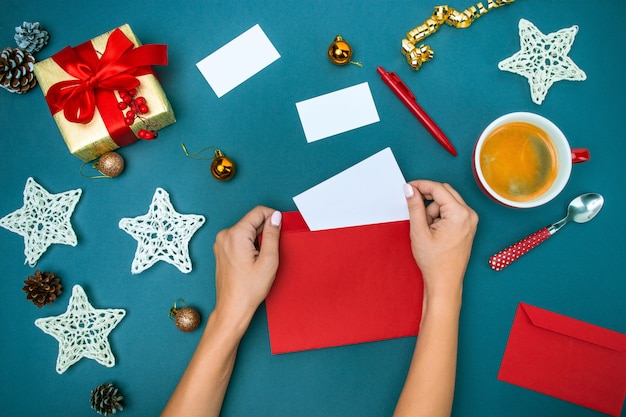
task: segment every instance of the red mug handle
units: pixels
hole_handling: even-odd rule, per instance
[[[579,163],[586,162],[591,159],[590,158],[590,153],[588,149],[584,148],[576,148],[571,150],[572,159],[572,163],[575,164]]]

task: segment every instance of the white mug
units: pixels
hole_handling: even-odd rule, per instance
[[[568,140],[558,127],[549,120],[537,114],[525,112],[516,112],[504,115],[491,122],[480,135],[474,148],[472,163],[473,174],[478,185],[485,194],[493,200],[508,207],[519,208],[527,208],[536,207],[546,203],[553,199],[563,190],[569,179],[573,163],[580,163],[591,159],[588,149],[583,148],[571,149]],[[544,132],[551,143],[556,154],[556,175],[551,184],[541,195],[522,201],[516,201],[501,195],[492,188],[486,180],[481,167],[481,152],[485,141],[495,129],[507,124],[516,122],[528,123],[535,126]]]

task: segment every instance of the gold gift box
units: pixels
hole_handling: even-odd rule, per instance
[[[86,162],[93,160],[105,153],[120,148],[109,134],[97,108],[93,118],[88,124],[70,122],[65,119],[62,111],[55,113],[53,117],[71,153]],[[175,122],[175,116],[168,100],[159,82],[154,74],[147,74],[137,76],[141,84],[137,89],[139,95],[144,97],[149,107],[149,112],[141,116],[151,125],[150,130],[163,128]],[[34,73],[45,96],[51,86],[60,81],[75,79],[63,70],[51,57],[35,64]],[[100,52],[106,49],[107,41],[113,30],[90,40],[95,50]],[[118,27],[130,41],[137,47],[141,45],[128,24]],[[146,128],[144,122],[137,118],[131,127],[136,136],[140,129]]]

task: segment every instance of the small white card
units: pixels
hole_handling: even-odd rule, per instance
[[[218,97],[221,97],[278,59],[280,55],[258,24],[257,24],[196,64],[198,68]]]
[[[293,198],[295,203],[311,231],[321,230],[405,220],[409,218],[408,209],[403,187],[406,182],[394,156],[389,147],[298,195]]]
[[[368,83],[364,82],[360,84],[296,103],[297,109],[306,138],[308,143],[322,139],[374,123],[379,122],[380,120]]]

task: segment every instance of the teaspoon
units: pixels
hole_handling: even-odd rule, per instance
[[[557,222],[545,227],[494,255],[489,260],[489,264],[493,270],[500,271],[541,243],[553,235],[571,220],[577,223],[584,223],[589,221],[594,218],[601,209],[604,202],[602,195],[595,193],[587,193],[577,197],[568,204],[566,217]]]

